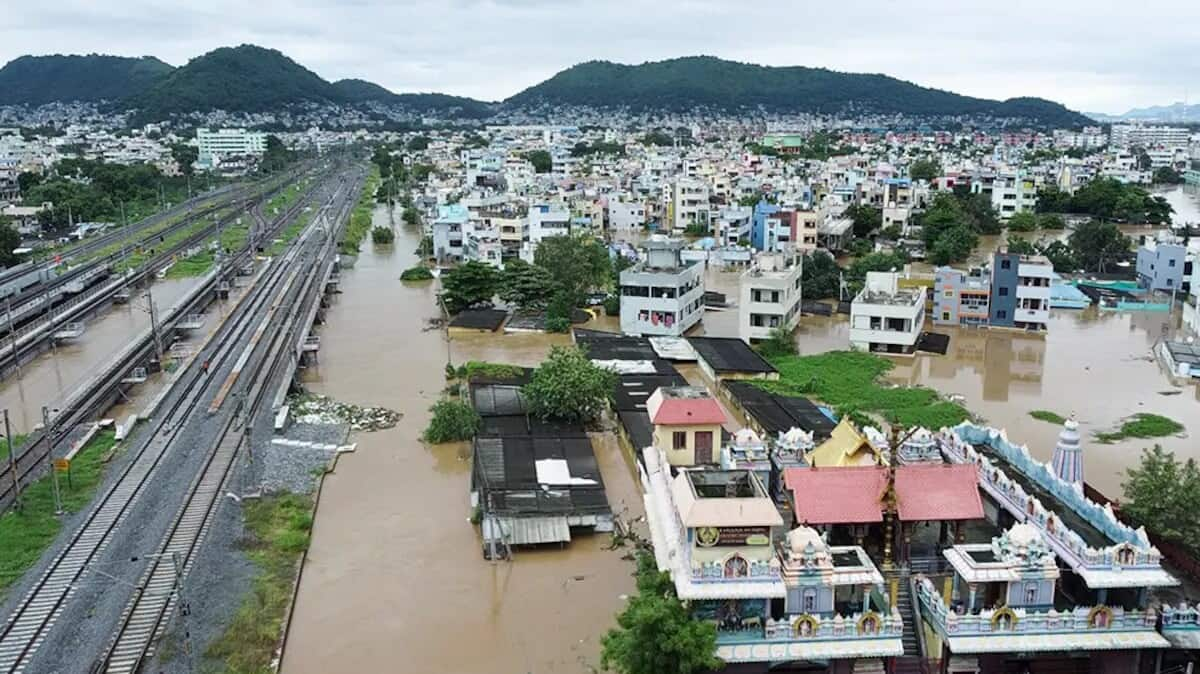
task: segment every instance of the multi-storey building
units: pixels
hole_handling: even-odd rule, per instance
[[[940,325],[949,325],[986,326],[989,321],[989,309],[991,290],[991,279],[987,269],[975,268],[963,271],[947,267],[939,267],[935,271],[933,310],[933,323]]]
[[[232,158],[243,158],[249,156],[260,157],[266,152],[266,134],[250,131],[240,128],[210,130],[206,128],[198,128],[196,134],[198,153],[196,163],[201,168],[206,170],[218,167],[223,162]]]
[[[700,226],[706,229],[710,226],[709,186],[702,180],[685,177],[679,177],[671,184],[671,226],[676,233],[683,232],[690,225]]]
[[[791,333],[800,319],[802,259],[792,250],[781,252],[759,253],[751,267],[741,274],[739,282],[739,294],[738,313],[739,337],[748,342],[769,338],[772,330],[779,328]]]
[[[1009,253],[1005,247],[994,253],[991,275],[991,293],[989,305],[989,324],[996,327],[1008,327],[1032,331],[1044,331],[1048,328],[1051,290],[1050,285],[1054,274],[1052,265],[1047,258],[1038,255],[1028,256]]]
[[[1136,270],[1138,282],[1141,287],[1155,291],[1173,292],[1179,290],[1186,292],[1190,289],[1190,271],[1187,259],[1188,253],[1186,245],[1172,241],[1158,241],[1151,237],[1146,237],[1145,241],[1138,247],[1136,261]]]
[[[643,244],[644,261],[621,272],[620,326],[623,333],[637,335],[681,335],[700,321],[704,310],[703,301],[704,289],[703,268],[701,264],[684,262],[681,257],[682,243],[678,241],[650,240]]]
[[[438,216],[431,224],[431,233],[433,249],[433,255],[439,264],[449,264],[462,261],[465,232],[470,220],[470,214],[467,208],[461,204],[440,205]]]
[[[623,232],[642,231],[647,221],[645,204],[640,202],[629,202],[610,199],[607,205],[607,225],[610,230],[616,232]]]
[[[913,354],[922,330],[925,316],[925,294],[922,288],[902,288],[899,284],[899,274],[895,272],[867,272],[865,285],[852,302],[851,307],[849,339],[852,347],[859,350],[897,354]]]
[[[1154,148],[1187,147],[1189,143],[1189,131],[1186,127],[1151,126],[1124,124],[1114,124],[1111,130],[1111,144],[1116,148],[1125,150],[1135,146],[1146,149]]]

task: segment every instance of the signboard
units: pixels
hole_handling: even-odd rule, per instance
[[[55,459],[53,463],[55,470],[61,472],[65,472],[69,470],[70,466],[70,459],[61,458],[59,459]]]
[[[751,526],[749,527],[701,527],[696,530],[696,539],[699,546],[703,547],[726,546],[765,546],[770,544],[770,528],[766,526]]]

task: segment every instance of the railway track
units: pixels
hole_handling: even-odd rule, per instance
[[[46,469],[48,447],[44,429],[32,433],[16,458],[18,482],[24,486]],[[74,426],[92,413],[94,405],[85,405],[86,409],[71,409],[69,405],[52,418],[52,427],[58,429],[50,440],[55,448],[67,438]],[[266,222],[262,231],[269,235],[281,230],[288,221],[298,215],[316,192],[310,192],[309,198],[299,200],[287,211],[272,222]],[[10,480],[0,478],[0,511],[11,502],[13,488]],[[149,348],[153,346],[152,339],[148,336],[141,340],[146,344],[129,354],[129,362],[144,361]],[[248,242],[247,247],[237,253],[229,269],[234,269],[250,259],[253,251]],[[177,315],[166,316],[163,324],[165,332],[192,310],[186,309]],[[0,351],[0,363],[5,363],[14,357],[10,346],[5,345]],[[94,400],[97,396],[81,396],[81,401]],[[131,369],[131,365],[117,368]],[[15,357],[20,357],[20,346]],[[316,191],[322,183],[317,183]]]
[[[91,671],[133,672],[148,654],[178,598],[178,578],[186,573],[206,532],[224,481],[242,442],[241,430],[249,423],[277,365],[286,336],[296,334],[288,325],[304,312],[293,311],[293,304],[319,300],[312,287],[322,265],[316,262],[333,254],[335,237],[323,233],[317,217],[286,252],[263,270],[229,319],[187,369],[178,384],[182,387],[165,413],[156,416],[151,430],[115,481],[96,502],[64,548],[51,561],[0,631],[0,674],[22,674],[94,562],[103,553],[131,509],[185,430],[215,425],[201,468],[191,485],[157,555],[152,555],[113,641]],[[218,382],[194,362],[203,356],[219,372],[232,363],[249,364],[232,388],[241,393],[240,404],[220,405],[214,413],[203,402],[216,393]]]

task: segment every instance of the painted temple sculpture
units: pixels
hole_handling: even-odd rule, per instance
[[[1171,601],[1171,587],[1178,585],[1144,531],[1122,523],[1110,508],[1084,495],[1082,450],[1076,421],[1066,421],[1050,462],[1035,460],[1026,447],[1012,444],[1003,430],[967,424],[934,432],[920,428],[890,443],[875,429],[857,430],[844,418],[823,443],[799,428],[766,439],[745,428],[727,434],[710,461],[681,464],[671,445],[644,447],[640,455],[647,517],[658,568],[670,572],[680,599],[717,630],[717,655],[728,662],[820,661],[836,672],[883,671],[888,660],[918,657],[937,665],[930,671],[979,673],[1016,658],[1091,657],[1090,671],[1133,671],[1143,652],[1200,645],[1200,608]],[[695,415],[716,422],[714,412]]]

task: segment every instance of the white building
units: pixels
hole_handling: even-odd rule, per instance
[[[700,322],[704,309],[703,297],[704,293],[703,266],[695,263],[687,264],[681,258],[682,243],[678,241],[652,240],[643,243],[644,261],[621,272],[620,325],[623,333],[635,335],[656,335],[679,336]]]
[[[537,204],[530,207],[528,214],[528,239],[534,247],[544,239],[553,236],[562,236],[570,234],[570,212],[564,208],[552,206],[548,204]]]
[[[739,277],[739,336],[746,342],[767,339],[774,328],[781,328],[789,332],[794,329],[800,318],[802,257],[792,251],[759,254],[752,266]]]
[[[217,167],[228,158],[251,156],[260,157],[266,152],[266,134],[248,131],[243,128],[222,129],[212,130],[205,128],[198,128],[196,134],[198,153],[196,164],[205,170]]]
[[[683,177],[678,177],[671,186],[671,221],[673,230],[678,233],[683,231],[690,225],[701,225],[708,228],[710,220],[709,187],[703,180]]]
[[[608,226],[610,230],[620,232],[641,231],[646,223],[646,212],[645,205],[640,202],[628,202],[609,199],[607,207]]]
[[[1188,147],[1189,141],[1189,132],[1187,128],[1181,127],[1132,125],[1128,124],[1115,124],[1111,130],[1111,144],[1117,149],[1127,149],[1133,147],[1138,147],[1147,149],[1158,148]]]
[[[852,347],[859,350],[899,354],[912,354],[924,325],[925,311],[925,294],[922,288],[901,288],[899,284],[900,274],[893,272],[867,272],[865,286],[854,299],[851,306],[850,341]]]

